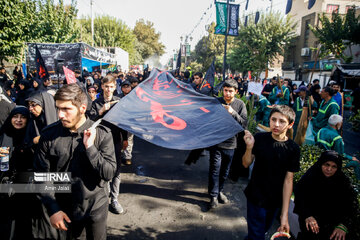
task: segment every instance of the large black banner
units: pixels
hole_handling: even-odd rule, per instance
[[[156,69],[151,72],[149,78],[136,87],[132,92],[123,98],[107,113],[103,119],[112,123],[154,144],[168,148],[184,150],[203,148],[211,146],[221,142],[233,136],[243,129],[215,98],[206,96],[196,92],[189,85],[177,80],[168,72],[162,72]]]
[[[100,66],[109,65],[109,64],[116,65],[115,55],[95,48],[88,45],[84,43],[28,43],[27,62],[30,71],[36,68],[36,45],[39,50],[44,61],[46,67],[50,75],[51,79],[57,79],[56,66],[56,59],[62,59],[64,66],[68,68],[73,71],[77,69],[82,70],[83,67],[91,68],[100,68]],[[60,79],[64,79],[65,77],[62,71],[62,66],[61,68],[60,75]]]

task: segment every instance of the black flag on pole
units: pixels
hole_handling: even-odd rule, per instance
[[[288,0],[287,3],[285,14],[287,14],[291,11],[292,5],[292,0]]]
[[[42,81],[46,80],[44,79],[49,79],[49,74],[45,65],[44,61],[38,48],[36,44],[35,48],[36,52],[36,68],[37,72],[36,74],[38,79],[40,79]]]
[[[260,18],[260,13],[258,10],[255,15],[255,24],[257,24]]]
[[[316,2],[316,0],[309,0],[308,5],[308,9],[311,9],[314,5]]]
[[[176,65],[176,71],[178,75],[180,75],[181,61],[181,49],[182,51],[181,45],[179,51],[177,58]]]
[[[212,89],[214,86],[215,76],[214,78],[215,72],[215,56],[214,58],[211,65],[210,66],[206,73],[204,78],[207,82],[208,83],[209,83]]]

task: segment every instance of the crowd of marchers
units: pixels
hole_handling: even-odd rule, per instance
[[[1,206],[7,206],[3,209],[0,225],[1,236],[5,239],[106,239],[106,229],[108,210],[115,214],[121,214],[124,210],[119,201],[121,165],[132,165],[133,134],[104,121],[95,127],[96,123],[118,102],[147,77],[148,73],[124,72],[114,71],[102,76],[100,70],[91,72],[75,70],[76,83],[53,87],[51,79],[39,80],[30,72],[25,79],[19,68],[14,70],[12,80],[2,67],[0,73],[0,126],[0,157],[9,157],[9,166],[0,172],[2,183],[28,183],[29,179],[23,179],[22,172],[72,172],[72,192],[68,194],[49,192],[34,194],[1,194]],[[180,75],[174,74],[178,79],[191,85],[195,91],[215,98],[245,131],[206,149],[196,149],[190,152],[190,161],[209,150],[209,211],[230,201],[223,191],[233,161],[240,160],[244,169],[252,166],[252,174],[245,192],[247,199],[247,212],[248,240],[262,240],[276,217],[280,215],[279,232],[290,233],[288,214],[291,195],[295,193],[295,212],[299,217],[300,233],[297,239],[348,239],[357,226],[353,226],[352,215],[358,208],[355,194],[348,179],[342,172],[343,160],[348,161],[346,166],[359,171],[359,160],[345,153],[343,140],[339,131],[343,123],[342,99],[338,83],[333,83],[321,89],[316,80],[310,85],[293,85],[289,79],[273,78],[264,88],[261,95],[255,95],[257,112],[255,119],[267,127],[269,131],[252,134],[246,128],[249,121],[245,103],[236,96],[251,96],[247,91],[248,80],[230,76],[221,84],[220,97],[214,96],[214,87],[208,83],[201,72],[187,71]],[[326,150],[317,161],[293,188],[293,176],[300,168],[300,149],[294,140],[304,106],[313,107],[309,118],[313,126],[314,142]],[[359,95],[355,99],[355,107],[358,107]],[[236,153],[240,148],[244,149],[240,155]],[[294,131],[293,137],[288,131]]]

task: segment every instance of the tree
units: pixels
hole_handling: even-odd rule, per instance
[[[72,0],[70,5],[64,5],[64,1],[60,0],[56,1],[57,3],[53,0],[35,0],[37,10],[36,15],[36,21],[32,24],[31,39],[34,41],[46,42],[55,43],[70,43],[75,42],[79,34],[79,30],[76,26],[76,22],[75,20],[77,15],[76,2],[75,0]]]
[[[133,64],[138,57],[138,56],[135,50],[135,42],[136,38],[131,29],[122,21],[110,16],[107,15],[103,16],[96,16],[94,20],[94,43],[95,47],[119,47],[123,49],[129,53],[130,64]],[[85,18],[87,19],[80,20],[78,24],[82,26],[81,34],[82,39],[91,39],[91,18]]]
[[[293,23],[289,16],[284,18],[278,13],[271,13],[262,17],[258,23],[250,22],[245,28],[242,24],[239,31],[239,35],[235,40],[235,46],[231,48],[231,52],[229,54],[229,61],[231,69],[242,72],[247,71],[252,71],[254,76],[259,77],[260,73],[266,69],[269,63],[273,62],[277,58],[283,55],[286,47],[295,36],[295,31],[296,24]]]
[[[224,47],[225,39],[223,35],[215,35],[215,25],[214,21],[209,27],[208,31],[208,35],[201,38],[195,46],[195,48],[191,55],[190,61],[195,62],[194,65],[202,65],[201,71],[206,71],[212,63],[214,57],[216,57],[215,63],[215,67],[216,71],[222,71],[223,63]],[[232,47],[234,41],[232,37],[228,37],[228,49]]]
[[[32,2],[16,0],[0,0],[0,27],[1,25],[0,34],[0,60],[2,65],[4,60],[8,61],[17,62],[21,61],[22,55],[23,43],[31,38],[27,35],[30,31],[28,21],[31,21],[33,16],[31,18],[34,8]]]
[[[26,1],[18,0],[0,0],[0,4],[1,8],[0,13],[0,23],[1,27],[0,32],[0,59],[2,64],[4,60],[9,60],[13,62],[19,62],[23,57],[24,42],[51,42],[61,43],[74,42],[77,36],[78,31],[75,25],[76,11],[76,1],[73,0],[70,5],[64,5],[63,0],[56,1],[52,0],[30,0]]]
[[[355,6],[348,9],[348,11],[345,17],[343,17],[337,12],[333,12],[330,18],[323,14],[319,16],[320,24],[314,27],[310,25],[310,29],[319,40],[321,44],[321,49],[320,57],[324,57],[331,54],[347,63],[352,62],[352,56],[345,56],[344,51],[349,45],[351,50],[351,44],[360,44],[360,16],[356,17],[355,12]]]
[[[165,53],[164,48],[165,50],[165,46],[160,42],[160,38],[161,34],[155,30],[153,22],[147,21],[143,20],[145,19],[141,19],[137,21],[136,22],[133,32],[138,42],[135,46],[136,50],[140,53],[141,57],[145,60],[150,57],[154,55],[156,55],[159,57]]]

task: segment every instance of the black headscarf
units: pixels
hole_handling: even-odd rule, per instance
[[[0,147],[10,147],[10,151],[9,155],[10,159],[10,176],[12,175],[15,169],[18,171],[22,170],[26,170],[32,168],[32,153],[27,151],[24,141],[26,134],[27,127],[29,123],[30,114],[28,109],[23,106],[16,106],[10,113],[3,125],[0,129]],[[14,115],[21,114],[27,119],[27,123],[24,128],[20,129],[15,129],[11,122]]]
[[[31,87],[31,83],[27,80],[21,80],[19,84],[21,84],[25,87],[24,88],[23,90],[19,90],[18,93],[16,101],[16,104],[19,105],[26,106],[26,102],[25,100],[32,94],[34,90]]]
[[[305,173],[295,187],[295,205],[294,212],[298,214],[302,220],[312,216],[319,222],[335,226],[341,223],[347,225],[349,224],[355,197],[352,187],[349,180],[341,170],[342,166],[342,157],[336,151],[324,151],[318,161]],[[329,161],[334,162],[337,166],[337,170],[333,176],[327,178],[322,171],[322,165]]]
[[[42,107],[42,111],[40,115],[41,116],[36,117],[32,114],[30,114],[30,118],[29,125],[25,141],[26,143],[31,144],[33,140],[36,136],[39,136],[42,129],[48,125],[52,124],[58,120],[57,112],[55,106],[55,102],[53,96],[46,92],[47,91],[44,91],[40,92],[36,92],[26,99],[26,102],[30,102],[28,101],[34,102]]]
[[[42,80],[41,80],[37,78],[33,78],[31,82],[32,84],[33,89],[36,91],[45,91],[47,90],[43,84]],[[35,88],[33,85],[34,82],[37,82],[38,86]]]
[[[21,114],[26,117],[27,121],[27,125],[30,117],[30,113],[29,111],[26,107],[22,106],[17,106],[11,111],[9,115],[0,129],[0,135],[1,141],[0,139],[1,146],[12,147],[16,145],[22,144],[26,131],[26,126],[22,129],[15,129],[12,124],[11,121],[12,117],[17,114]]]

